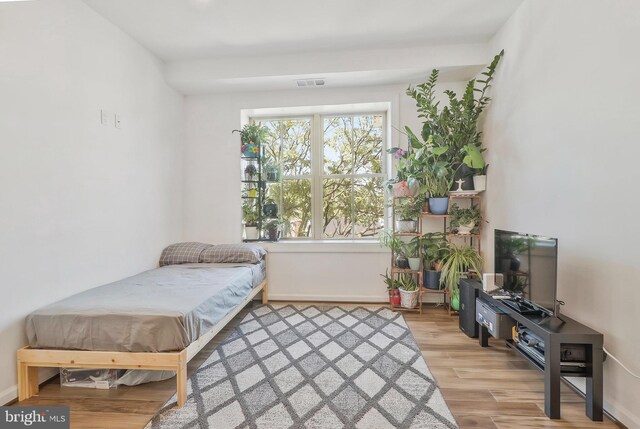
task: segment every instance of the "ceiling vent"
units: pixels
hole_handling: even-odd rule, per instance
[[[297,86],[300,87],[309,87],[324,86],[325,84],[325,80],[321,78],[314,78],[310,79],[305,79],[297,80]]]

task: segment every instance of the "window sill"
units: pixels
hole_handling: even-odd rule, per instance
[[[330,240],[284,240],[276,243],[261,243],[269,253],[275,253],[389,253],[389,249],[381,246],[377,241],[341,240],[340,241]]]

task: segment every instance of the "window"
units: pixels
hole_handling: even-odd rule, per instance
[[[266,197],[277,203],[284,221],[282,238],[332,239],[354,239],[378,236],[384,227],[384,193],[385,113],[361,113],[344,115],[320,115],[274,118],[252,118],[268,128],[269,136],[263,144],[265,163],[275,167],[280,171],[278,183],[268,186]]]

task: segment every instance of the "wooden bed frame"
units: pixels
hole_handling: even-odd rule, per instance
[[[38,367],[98,368],[157,370],[171,370],[177,372],[177,399],[178,407],[182,407],[187,402],[187,363],[217,334],[262,290],[262,304],[268,303],[268,289],[266,278],[262,283],[253,289],[248,296],[229,313],[206,333],[193,342],[186,348],[180,351],[170,352],[126,352],[92,351],[50,349],[34,349],[27,346],[17,350],[18,395],[19,402],[25,400],[39,393],[38,372]]]

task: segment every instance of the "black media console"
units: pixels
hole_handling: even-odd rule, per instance
[[[603,421],[603,335],[596,331],[564,315],[560,318],[548,316],[540,313],[530,314],[523,314],[512,306],[495,299],[483,291],[481,282],[471,279],[461,279],[461,289],[475,288],[479,298],[510,317],[534,336],[541,339],[544,344],[543,360],[534,356],[511,340],[507,340],[507,345],[531,362],[535,367],[544,372],[545,400],[545,414],[552,419],[560,419],[560,386],[561,376],[586,377],[586,415],[594,421]],[[563,361],[562,354],[576,345],[586,349],[584,364],[576,372],[576,366]],[[489,332],[485,326],[479,326],[479,344],[484,347],[488,345]],[[461,309],[460,317],[470,317],[461,313],[470,311],[477,312],[474,304]]]

